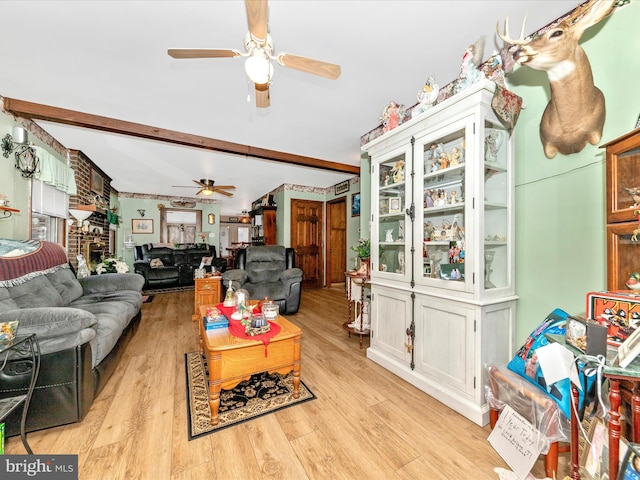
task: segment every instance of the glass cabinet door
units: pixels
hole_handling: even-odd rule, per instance
[[[467,167],[465,134],[468,122],[459,122],[425,143],[416,145],[420,150],[416,153],[422,156],[422,181],[417,184],[421,185],[422,207],[416,210],[423,213],[416,218],[416,228],[422,228],[422,269],[416,276],[423,279],[422,284],[435,282],[437,286],[461,290],[466,289],[467,279],[470,273],[466,267],[465,211],[466,199],[465,178]]]
[[[510,226],[509,217],[510,212],[508,206],[510,202],[509,195],[509,139],[507,131],[500,126],[485,122],[484,129],[484,182],[482,187],[484,191],[484,210],[481,219],[484,235],[481,241],[484,258],[482,259],[484,272],[483,286],[484,290],[507,287],[510,285],[509,270],[510,254],[508,245],[511,240],[508,236]]]
[[[405,186],[408,179],[406,162],[407,152],[405,151],[379,163],[377,172],[372,179],[373,182],[377,181],[378,187],[377,204],[377,232],[372,232],[372,240],[377,246],[373,246],[374,253],[377,253],[377,264],[374,265],[375,273],[403,276],[407,270],[406,245],[406,235],[410,235],[410,231],[406,231],[410,226],[406,224],[405,210],[406,210]],[[375,205],[371,208],[375,212]]]

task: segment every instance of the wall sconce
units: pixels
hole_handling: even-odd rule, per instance
[[[215,225],[215,214],[211,213],[209,214],[208,215],[208,223],[213,225],[214,223]]]
[[[139,209],[137,210],[141,217],[144,217],[145,215],[146,210],[144,209]]]
[[[36,154],[33,144],[28,144],[28,132],[24,129],[20,127],[13,127],[13,136],[8,134],[2,139],[1,146],[4,157],[8,159],[10,154],[15,151],[16,162],[15,167],[20,171],[23,178],[31,178],[36,174],[40,172],[39,167],[39,159]]]

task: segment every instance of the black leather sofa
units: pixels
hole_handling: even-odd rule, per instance
[[[210,271],[213,266],[218,271],[223,273],[226,269],[226,260],[218,257],[215,246],[204,244],[179,244],[171,247],[165,246],[155,246],[151,243],[135,246],[134,253],[134,271],[145,278],[145,289],[192,285],[194,281],[194,270],[200,266],[203,257],[214,257],[211,266],[205,266],[206,271]],[[162,262],[162,266],[155,266],[151,263],[154,260]]]

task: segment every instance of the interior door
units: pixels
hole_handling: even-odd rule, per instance
[[[323,270],[322,237],[323,213],[323,202],[307,200],[291,199],[291,246],[296,250],[296,266],[303,270],[303,288],[321,288],[323,284],[322,274]]]
[[[326,244],[327,268],[327,287],[332,284],[345,282],[346,260],[347,253],[346,248],[347,223],[346,202],[346,198],[344,196],[327,203],[327,229],[326,236],[327,240]]]

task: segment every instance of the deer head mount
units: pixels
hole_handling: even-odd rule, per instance
[[[616,0],[590,0],[578,7],[569,15],[537,36],[524,38],[524,21],[519,39],[510,39],[508,29],[508,16],[505,22],[505,34],[501,33],[498,25],[498,35],[503,41],[516,47],[513,56],[516,62],[547,73],[550,86],[551,98],[543,114],[540,125],[540,135],[545,156],[552,159],[559,151],[563,156],[579,152],[589,143],[596,145],[601,139],[605,116],[605,99],[601,91],[594,85],[591,67],[586,54],[578,42],[585,30],[603,19],[613,8]]]

